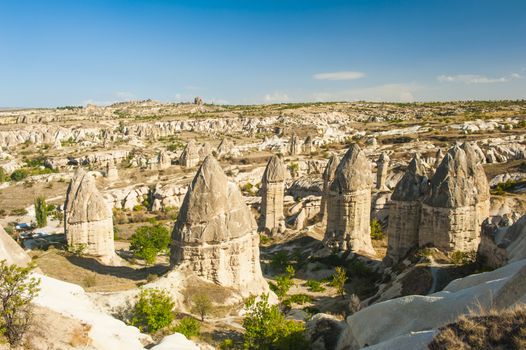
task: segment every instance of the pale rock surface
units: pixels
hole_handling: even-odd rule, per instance
[[[418,247],[419,241],[419,231],[422,201],[427,191],[428,181],[425,169],[418,153],[411,161],[404,175],[393,191],[389,205],[389,221],[387,230],[388,244],[387,255],[385,261],[389,263],[396,263],[399,259],[403,257],[414,247]]]
[[[270,158],[261,181],[262,185],[261,216],[261,229],[273,233],[282,233],[285,229],[283,205],[284,189],[284,184],[286,171],[285,166],[279,156],[275,155]]]
[[[327,209],[328,207],[327,203],[329,195],[329,187],[332,182],[334,178],[337,167],[339,162],[338,158],[333,154],[329,159],[327,164],[323,173],[323,186],[320,211],[322,218],[323,224],[326,225],[328,216]]]
[[[324,239],[324,245],[343,251],[350,251],[376,255],[371,243],[370,230],[371,192],[372,186],[371,164],[357,144],[351,144],[349,149],[337,167],[334,179],[329,188],[327,228]]]
[[[15,264],[19,266],[25,266],[32,261],[31,259],[18,243],[17,243],[8,235],[4,229],[0,225],[0,260],[6,260],[7,264],[11,265]]]
[[[298,155],[302,153],[302,146],[301,142],[298,137],[295,133],[293,133],[289,141],[289,154],[292,155]]]
[[[382,152],[378,160],[377,161],[377,174],[376,189],[379,191],[388,191],[389,189],[386,184],[387,180],[388,171],[389,167],[389,163],[390,159],[388,155],[384,152]]]
[[[184,166],[189,168],[197,166],[200,160],[199,151],[199,149],[194,140],[190,140],[183,151],[180,157],[179,161],[180,165]]]
[[[229,182],[219,164],[212,156],[208,156],[200,167],[186,195],[172,234],[171,259],[172,265],[179,265],[177,269],[188,269],[204,279],[222,286],[234,288],[244,295],[257,294],[268,291],[268,285],[262,275],[259,258],[259,236],[256,231],[256,223],[249,209],[244,202],[238,186]]]
[[[108,161],[106,165],[106,167],[104,175],[107,179],[109,181],[116,181],[120,178],[119,177],[118,171],[113,161]]]
[[[461,251],[476,251],[480,241],[480,225],[489,215],[489,186],[480,160],[469,144],[463,144],[462,147],[454,146],[447,153],[431,180],[431,189],[429,194],[422,205],[421,224],[419,231],[419,246],[430,244],[446,252]]]
[[[95,181],[92,176],[79,167],[76,171],[69,185],[66,195],[64,215],[65,230],[68,246],[73,247],[77,247],[82,244],[85,248],[84,253],[98,257],[105,263],[117,263],[114,247],[114,239],[112,213],[104,198],[96,188]]]

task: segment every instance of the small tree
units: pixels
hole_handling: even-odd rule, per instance
[[[145,226],[139,227],[131,237],[130,250],[139,258],[144,260],[148,264],[153,264],[157,255],[162,252],[167,250],[170,242],[170,235],[168,229],[164,226],[160,224],[155,225]]]
[[[384,238],[384,234],[382,230],[382,227],[380,223],[377,219],[373,219],[371,222],[370,229],[371,227],[371,238],[374,240],[381,240]]]
[[[277,305],[270,305],[268,302],[268,294],[263,294],[258,302],[254,297],[249,298],[245,303],[246,315],[243,321],[243,327],[245,328],[244,345],[244,349],[259,349],[264,350],[275,349],[282,350],[305,349],[310,348],[305,337],[305,324],[291,320],[287,320]]]
[[[195,337],[199,335],[200,331],[201,323],[200,325],[199,321],[194,318],[190,317],[183,317],[173,329],[174,332],[180,333],[184,335],[188,338]]]
[[[11,346],[15,346],[19,344],[28,328],[32,319],[32,306],[31,301],[38,295],[40,280],[30,276],[31,270],[35,267],[32,265],[25,267],[19,267],[15,265],[8,265],[5,259],[0,262],[0,332],[7,340]]]
[[[193,312],[194,312],[200,315],[201,321],[204,321],[206,315],[210,313],[212,310],[212,303],[208,295],[204,294],[198,294],[192,299],[193,307],[192,306]]]
[[[276,278],[276,284],[271,284],[270,286],[279,298],[283,299],[294,284],[292,280],[295,274],[294,268],[289,264],[286,269],[286,273],[281,275]]]
[[[131,310],[131,318],[130,323],[145,332],[152,333],[169,325],[174,319],[173,309],[175,304],[170,295],[166,291],[155,289],[147,289],[142,291],[139,295],[136,303]]]
[[[34,204],[35,212],[37,227],[44,227],[47,225],[48,207],[46,203],[45,199],[43,196],[39,196],[35,199]]]
[[[342,267],[339,266],[335,268],[335,272],[333,275],[333,279],[331,284],[337,289],[337,293],[343,297],[345,292],[344,286],[347,279],[346,270]]]

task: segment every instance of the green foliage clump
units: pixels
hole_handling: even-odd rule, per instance
[[[174,332],[180,333],[184,335],[188,338],[195,337],[199,336],[201,324],[200,325],[199,321],[191,317],[183,317],[173,329]]]
[[[300,293],[299,294],[295,294],[291,295],[285,300],[283,304],[290,307],[293,304],[303,305],[304,304],[312,302],[312,298],[306,294]]]
[[[173,307],[176,305],[168,293],[162,290],[154,289],[147,289],[142,291],[141,291],[136,302],[131,311],[131,315],[130,324],[137,327],[144,332],[153,333],[169,325],[174,319]]]
[[[384,234],[382,230],[382,227],[380,223],[377,219],[373,219],[371,222],[370,229],[371,227],[371,238],[374,240],[381,240],[384,238]]]
[[[264,245],[268,244],[272,242],[272,238],[267,236],[268,235],[262,234],[260,234],[260,244]]]
[[[512,190],[518,183],[517,181],[509,180],[505,181],[507,182],[502,182],[497,184],[494,189],[491,190],[491,194],[496,195],[503,195]]]
[[[295,274],[294,268],[290,265],[288,265],[284,274],[280,275],[276,278],[276,283],[270,283],[270,288],[277,294],[278,298],[283,299],[294,284],[292,280]]]
[[[4,169],[0,167],[0,183],[6,182],[10,179],[9,178],[6,173]]]
[[[47,224],[48,209],[48,205],[47,205],[44,197],[42,196],[38,196],[35,200],[34,204],[35,212],[37,227],[42,228],[40,227],[45,227]]]
[[[16,265],[8,265],[6,260],[0,261],[0,333],[8,342],[12,346],[18,345],[31,324],[33,312],[31,301],[38,295],[40,280],[31,276],[31,270],[35,267],[32,265],[25,267],[20,267]]]
[[[289,264],[289,257],[287,252],[283,250],[280,250],[273,255],[270,264],[273,269],[280,272],[284,271],[285,269]]]
[[[204,321],[206,315],[210,313],[212,310],[212,303],[208,295],[204,294],[196,294],[192,299],[192,311],[196,313],[201,317],[201,321]]]
[[[155,225],[142,226],[137,229],[130,239],[131,242],[130,249],[134,254],[137,257],[144,260],[148,264],[153,264],[158,254],[167,250],[170,243],[170,234],[167,228],[160,224]]]
[[[308,280],[305,284],[309,289],[310,291],[315,292],[322,292],[326,290],[325,287],[323,287],[320,281],[312,280]]]
[[[262,296],[258,302],[254,297],[249,298],[245,304],[245,308],[247,313],[243,321],[243,326],[245,330],[244,341],[244,349],[269,350],[284,350],[307,349],[309,345],[305,335],[305,324],[291,320],[287,320],[277,305],[269,305],[268,300],[268,294]]]
[[[451,260],[453,264],[458,265],[466,265],[472,263],[476,261],[476,256],[477,256],[475,251],[465,252],[460,251],[456,251],[451,254]]]
[[[18,169],[12,172],[10,176],[11,180],[16,182],[21,181],[26,178],[30,175],[29,171],[27,169],[21,168],[23,169]]]
[[[345,269],[339,266],[335,268],[335,273],[333,274],[333,278],[331,284],[337,289],[337,293],[341,296],[344,297],[345,290],[344,287],[345,283],[347,280],[347,275]]]

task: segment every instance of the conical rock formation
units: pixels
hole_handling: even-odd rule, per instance
[[[79,167],[76,171],[70,183],[66,194],[64,224],[65,222],[65,230],[68,246],[78,249],[82,247],[85,254],[92,255],[98,257],[105,263],[115,263],[114,239],[112,213],[105,200],[96,187],[95,182],[92,176]]]
[[[259,258],[259,237],[256,231],[256,223],[249,209],[245,204],[238,188],[235,184],[230,182],[218,163],[212,156],[208,156],[200,167],[187,192],[172,234],[171,259],[172,265],[181,265],[180,268],[188,268],[200,277],[220,285],[237,289],[244,295],[252,293],[257,294],[268,291],[268,286],[262,275]]]
[[[186,146],[180,157],[179,164],[185,167],[189,167],[189,168],[197,166],[200,160],[199,153],[199,149],[194,140],[190,140]]]
[[[329,188],[327,228],[323,242],[328,246],[343,251],[349,250],[374,255],[375,253],[371,243],[370,230],[371,192],[372,187],[371,164],[357,144],[352,144],[336,169],[335,177]]]
[[[387,255],[385,261],[388,263],[396,263],[408,253],[411,248],[418,247],[419,241],[419,230],[422,201],[427,191],[428,180],[424,166],[418,154],[416,154],[410,163],[404,175],[394,189],[389,206],[388,239],[388,244]]]
[[[267,165],[262,178],[262,191],[261,214],[261,229],[273,233],[282,233],[285,229],[284,215],[283,206],[285,173],[286,173],[285,167],[280,157],[274,154],[270,159]]]

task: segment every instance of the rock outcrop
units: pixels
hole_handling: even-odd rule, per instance
[[[10,265],[15,264],[19,266],[26,266],[31,262],[31,258],[28,255],[22,248],[19,244],[18,244],[6,233],[4,229],[0,225],[0,261],[5,260]]]
[[[309,155],[316,150],[312,137],[310,135],[306,137],[306,138],[303,145],[303,150],[305,154]]]
[[[236,184],[230,182],[218,163],[212,156],[208,156],[200,167],[187,192],[172,234],[171,257],[172,266],[179,265],[179,269],[187,269],[204,279],[223,286],[234,288],[244,295],[257,294],[268,291],[268,286],[262,275],[259,258],[259,236],[256,231],[256,223],[249,209],[244,203],[241,193]]]
[[[397,262],[407,254],[409,250],[419,245],[419,232],[422,201],[426,193],[428,184],[428,180],[424,166],[418,154],[416,154],[410,163],[404,175],[395,187],[389,204],[388,241],[387,255],[385,260],[388,264]]]
[[[285,173],[286,173],[285,167],[280,157],[276,155],[272,156],[267,164],[262,180],[261,224],[261,229],[272,234],[281,233],[285,230],[284,216],[283,207]]]
[[[327,205],[329,194],[329,187],[333,180],[335,175],[336,170],[338,166],[338,158],[333,154],[329,159],[327,164],[323,173],[323,189],[320,207],[320,213],[322,217],[322,221],[326,226],[328,214],[327,211],[328,205]]]
[[[372,185],[371,164],[357,144],[352,144],[336,169],[334,180],[329,187],[327,228],[324,239],[324,245],[343,251],[349,250],[374,255],[375,253],[371,243],[370,230],[371,193]]]
[[[293,133],[289,141],[289,154],[292,155],[298,155],[302,153],[302,145],[298,137],[295,133]]]
[[[376,189],[379,191],[388,191],[389,189],[386,184],[388,172],[390,158],[389,157],[384,151],[380,156],[377,162],[377,174]]]
[[[158,155],[157,162],[158,160],[158,168],[159,170],[163,170],[169,168],[171,165],[171,159],[167,152],[165,151],[160,151]]]
[[[196,144],[194,140],[190,140],[183,151],[180,157],[179,161],[180,165],[184,166],[189,168],[197,166],[200,160],[199,152],[199,148]]]
[[[98,257],[105,263],[116,263],[116,258],[114,248],[114,238],[112,213],[105,200],[96,187],[94,178],[79,167],[76,171],[69,185],[64,206],[64,220],[67,245],[75,249],[82,249],[83,253]]]
[[[476,251],[480,241],[480,228],[483,220],[489,216],[489,186],[483,169],[480,160],[470,145],[466,143],[461,147],[455,146],[450,149],[440,164],[431,180],[430,191],[422,206],[421,222],[419,234],[419,246],[431,245],[446,252],[461,251]]]
[[[107,162],[106,167],[104,174],[108,181],[115,181],[119,179],[118,171],[113,161],[112,162],[111,160]]]

